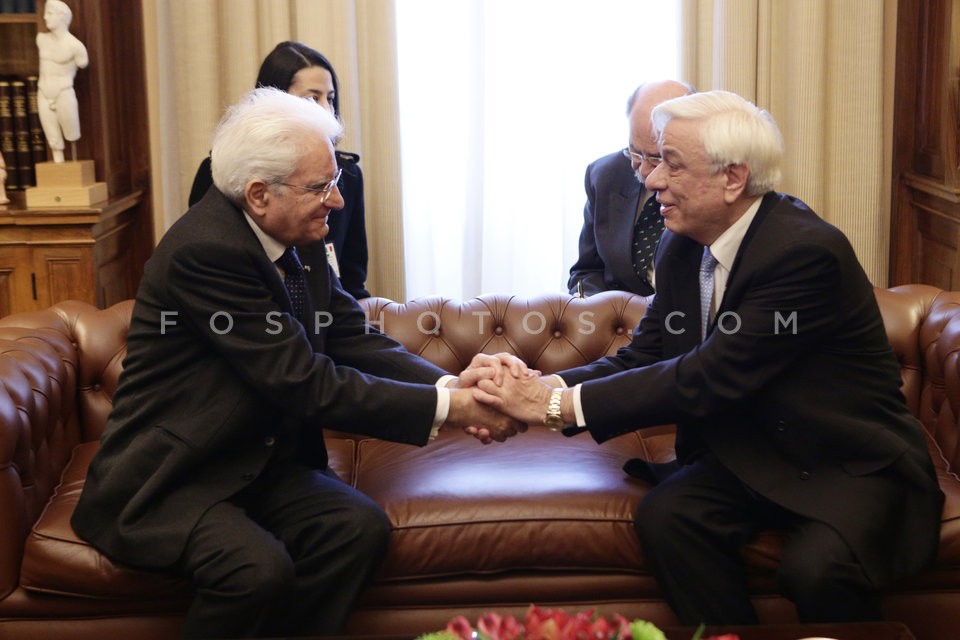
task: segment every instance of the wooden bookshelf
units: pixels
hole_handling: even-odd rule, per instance
[[[24,191],[9,190],[10,204],[0,206],[0,316],[19,311],[41,309],[66,298],[79,299],[104,307],[135,295],[145,260],[153,249],[153,223],[150,197],[150,153],[148,136],[141,0],[65,0],[74,12],[70,31],[84,43],[90,56],[90,66],[77,72],[75,87],[80,107],[81,137],[77,144],[77,159],[94,161],[96,179],[107,184],[107,199],[84,206],[58,207],[27,207]],[[0,14],[0,75],[25,77],[38,74],[39,60],[35,41],[37,32],[46,31],[43,18],[44,0],[37,0],[35,14]]]

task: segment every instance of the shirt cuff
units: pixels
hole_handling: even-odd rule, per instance
[[[586,427],[586,424],[581,402],[581,394],[582,384],[577,384],[573,389],[573,403],[577,427]]]
[[[440,427],[446,422],[449,413],[450,401],[450,390],[445,386],[451,381],[458,377],[448,374],[443,376],[435,383],[438,393],[435,415],[431,431],[429,436],[429,440],[434,440],[438,435]]]

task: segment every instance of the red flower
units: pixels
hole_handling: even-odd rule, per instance
[[[596,616],[593,609],[578,613],[572,616],[561,610],[544,609],[531,605],[527,612],[524,625],[526,629],[525,640],[609,640],[618,636],[619,626],[612,624],[604,618]]]
[[[512,616],[501,616],[495,613],[487,613],[478,618],[477,625],[478,631],[487,636],[493,640],[517,640],[524,637],[524,630],[522,625]]]
[[[460,615],[450,620],[446,628],[447,631],[464,640],[471,640],[473,631],[470,621],[464,616]]]
[[[650,632],[661,639],[664,635],[651,624],[640,621],[631,622],[619,614],[615,614],[612,621],[596,615],[593,609],[571,615],[560,609],[552,610],[530,605],[522,624],[510,614],[505,616],[495,613],[486,613],[478,618],[476,632],[468,619],[462,615],[454,618],[447,625],[445,632],[461,640],[497,640],[632,640],[631,626],[645,637],[651,637]],[[702,640],[740,640],[734,633],[718,636],[712,636]],[[437,634],[427,634],[419,640],[433,640]],[[694,637],[702,633],[702,625]]]

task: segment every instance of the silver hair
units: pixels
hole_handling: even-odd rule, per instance
[[[652,115],[654,133],[659,139],[667,124],[671,119],[701,120],[700,139],[715,172],[733,164],[744,164],[750,169],[745,191],[747,196],[758,196],[775,189],[782,176],[780,164],[783,154],[783,141],[781,133],[771,114],[738,95],[731,92],[716,90],[684,96],[666,101],[654,108]]]
[[[231,201],[242,205],[247,183],[254,179],[261,179],[270,184],[285,182],[296,170],[299,162],[315,142],[317,134],[335,143],[344,130],[336,117],[312,101],[293,95],[272,87],[260,87],[246,94],[240,101],[228,108],[214,132],[211,150],[211,168],[214,185]]]

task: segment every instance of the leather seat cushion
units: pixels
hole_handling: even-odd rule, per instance
[[[98,442],[87,442],[77,446],[61,477],[61,481],[26,540],[20,580],[23,588],[31,591],[116,600],[132,600],[146,598],[182,600],[184,593],[190,591],[190,586],[184,580],[168,574],[141,571],[123,567],[112,562],[75,534],[70,524],[70,520],[80,495],[90,462],[98,448]],[[351,483],[353,462],[356,450],[354,441],[342,439],[330,439],[328,443],[330,465],[345,482]]]
[[[645,562],[632,524],[636,505],[649,486],[645,482],[627,476],[620,468],[631,457],[650,457],[641,437],[632,432],[598,446],[587,434],[568,438],[540,427],[532,427],[513,441],[485,446],[457,431],[442,431],[435,441],[421,448],[375,440],[362,440],[358,449],[357,487],[384,507],[394,527],[382,580],[417,578],[524,570],[645,572]]]

